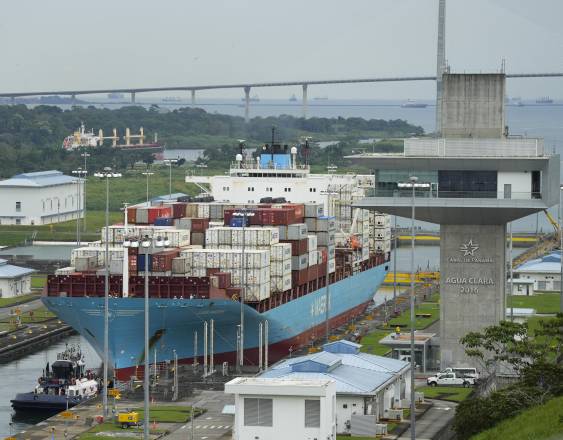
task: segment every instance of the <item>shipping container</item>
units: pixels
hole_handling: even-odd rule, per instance
[[[77,272],[83,272],[96,270],[98,266],[98,259],[97,255],[95,256],[79,256],[75,257],[73,264]]]
[[[324,205],[322,204],[308,203],[304,205],[304,217],[307,218],[316,218],[322,216],[324,213]]]
[[[151,264],[152,270],[153,272],[172,271],[172,260],[179,255],[179,249],[169,249],[164,251],[152,254],[152,259]]]
[[[175,220],[171,217],[158,217],[160,218],[156,218],[154,224],[156,226],[172,226],[174,221]]]
[[[301,240],[285,240],[284,243],[288,243],[291,244],[292,248],[292,256],[296,256],[301,255],[307,252],[308,252],[308,240],[309,239],[305,238]]]
[[[318,243],[317,236],[313,234],[309,234],[307,237],[308,241],[308,246],[307,248],[309,252],[317,249]]]
[[[336,260],[334,259],[330,259],[332,260],[328,260],[328,272],[331,273],[335,273],[336,267]]]
[[[272,261],[279,261],[290,260],[292,255],[292,245],[289,243],[276,243],[271,246],[271,253],[270,257]]]
[[[306,269],[298,270],[293,270],[292,273],[292,285],[295,286],[300,286],[306,283],[307,283],[308,272],[308,268],[304,268]]]
[[[389,228],[375,228],[374,231],[373,238],[376,240],[390,240],[391,238],[391,232]]]
[[[390,225],[390,216],[385,214],[375,214],[374,217],[374,225],[377,227],[389,227]]]
[[[308,253],[303,255],[295,256],[292,257],[292,269],[293,271],[306,269],[308,266],[309,257]]]
[[[281,261],[271,261],[270,264],[270,272],[271,276],[282,276],[288,274],[290,274],[292,269],[292,262],[290,258],[289,260]]]
[[[152,267],[152,254],[151,254],[146,255],[142,253],[137,255],[137,271],[140,272],[144,272],[145,268],[145,260],[148,255],[147,263],[148,261],[148,270],[150,271]]]
[[[316,222],[317,226],[316,231],[328,232],[335,231],[336,229],[336,221],[335,217],[331,216],[323,216],[318,218]]]
[[[305,223],[299,223],[295,224],[292,224],[288,225],[287,236],[289,241],[290,240],[300,240],[305,238],[306,240],[307,236],[307,227]]]
[[[186,216],[186,204],[184,203],[176,203],[172,204],[172,216],[176,219],[178,219]]]
[[[290,270],[289,274],[284,275],[280,276],[271,277],[270,283],[272,292],[284,292],[290,290],[292,287],[292,276]]]
[[[137,207],[128,207],[126,211],[128,224],[129,223],[130,223],[134,224],[137,223],[136,216]]]
[[[197,245],[205,245],[205,234],[202,232],[192,232],[191,235],[191,243]]]
[[[335,245],[335,233],[333,232],[317,232],[317,237],[318,245],[321,246],[331,246]]]

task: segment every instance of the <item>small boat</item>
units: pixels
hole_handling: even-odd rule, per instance
[[[408,101],[402,104],[401,105],[402,108],[425,108],[429,105],[428,104],[414,101],[414,100],[409,99]]]
[[[57,355],[57,359],[50,367],[48,362],[34,390],[26,393],[18,393],[15,398],[11,400],[12,407],[18,412],[29,411],[58,412],[75,406],[96,396],[98,391],[98,382],[93,373],[85,369],[84,357],[79,347],[67,347],[65,351]]]

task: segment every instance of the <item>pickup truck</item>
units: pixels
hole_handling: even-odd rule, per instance
[[[439,373],[435,376],[427,378],[427,384],[430,386],[460,386],[467,387],[475,385],[475,379],[471,377],[463,377],[452,372],[453,373]]]

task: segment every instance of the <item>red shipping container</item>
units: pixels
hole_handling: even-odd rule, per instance
[[[289,208],[280,208],[276,209],[273,209],[274,213],[274,221],[273,225],[287,225],[295,223],[295,213],[293,209]]]
[[[150,224],[154,224],[155,220],[160,217],[172,217],[172,207],[168,206],[170,207],[154,207],[148,208],[148,223]]]
[[[151,267],[153,272],[161,272],[170,271],[172,268],[172,260],[179,255],[179,249],[172,249],[152,254],[152,263]]]
[[[136,214],[137,208],[133,208],[129,207],[131,208],[127,208],[127,217],[128,223],[135,224],[136,222]]]
[[[306,237],[305,239],[299,240],[280,240],[280,243],[290,243],[292,246],[292,256],[297,256],[302,255],[308,252],[308,240]]]
[[[313,281],[318,278],[318,265],[312,265],[314,266],[310,266],[307,270],[307,281],[309,282]]]
[[[172,206],[172,217],[175,218],[180,218],[185,217],[186,211],[186,204],[184,203],[174,203]]]
[[[204,232],[209,228],[209,224],[210,220],[206,218],[204,219],[197,218],[193,218],[191,219],[192,229],[190,229],[194,232]]]
[[[327,271],[327,267],[326,263],[322,263],[324,264],[320,264],[317,266],[318,270],[318,277],[322,277],[326,275]]]
[[[132,274],[136,274],[137,272],[137,256],[136,254],[134,255],[129,255],[129,273]]]
[[[308,269],[302,269],[304,270],[292,271],[292,284],[295,288],[295,286],[300,286],[306,283],[307,283],[308,277]]]
[[[283,208],[289,208],[293,209],[296,218],[303,218],[304,216],[304,205],[302,204],[282,204]]]
[[[230,287],[226,289],[227,298],[235,300],[240,300],[241,294],[241,288],[239,287]]]
[[[231,273],[227,272],[218,272],[214,275],[218,277],[218,287],[222,289],[227,289],[225,288],[231,287]]]
[[[208,277],[213,276],[214,276],[221,270],[217,268],[207,268],[206,270],[206,274]]]

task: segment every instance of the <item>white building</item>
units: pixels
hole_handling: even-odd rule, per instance
[[[235,421],[233,427],[233,440],[240,440],[254,439],[261,440],[313,439],[323,440],[328,439],[332,440],[336,439],[335,414],[335,382],[328,379],[279,379],[248,377],[239,377],[225,384],[225,393],[235,394]]]
[[[84,180],[65,175],[59,171],[52,170],[48,171],[19,174],[9,179],[0,181],[0,224],[7,225],[41,225],[61,222],[74,219],[83,216],[84,198],[84,185],[78,185]]]
[[[360,352],[361,345],[343,340],[325,344],[322,352],[284,360],[260,376],[266,378],[292,379],[327,379],[334,380],[336,384],[336,433],[350,433],[352,416],[373,416],[374,422],[378,422],[380,418],[396,418],[392,409],[401,409],[403,400],[409,397],[410,389],[410,363],[390,358]]]
[[[540,258],[531,260],[514,269],[515,282],[514,286],[520,288],[521,291],[517,294],[533,294],[537,291],[559,292],[561,284],[561,260],[559,252],[554,252]],[[526,290],[522,283],[525,280],[533,280],[533,288]]]
[[[0,259],[0,298],[8,298],[20,295],[24,295],[31,292],[31,274],[36,271],[33,269],[25,268],[8,264],[7,260]]]

